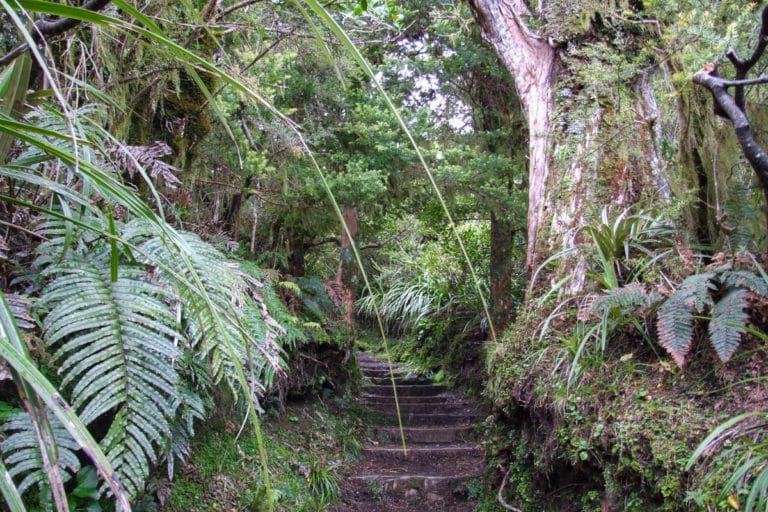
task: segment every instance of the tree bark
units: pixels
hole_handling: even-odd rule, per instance
[[[587,242],[582,228],[595,217],[602,205],[628,207],[641,200],[663,200],[669,193],[658,151],[654,146],[659,133],[651,120],[658,109],[650,82],[652,76],[639,74],[611,83],[604,77],[588,77],[590,69],[586,63],[591,57],[584,47],[601,42],[606,53],[612,51],[610,41],[599,41],[601,35],[589,28],[566,43],[558,44],[546,34],[534,31],[529,24],[533,19],[543,30],[561,23],[562,19],[547,20],[546,2],[527,2],[523,0],[468,0],[485,37],[493,46],[512,75],[528,125],[529,135],[529,199],[527,225],[526,271],[530,277],[540,264],[554,254],[574,248]],[[569,278],[563,290],[568,293],[580,293],[587,284],[588,251],[572,251],[568,256],[559,257],[553,283],[565,276]],[[632,105],[621,104],[621,97],[633,96]],[[529,290],[533,293],[543,288],[537,283],[530,283]],[[645,125],[645,129],[636,129],[639,122]]]
[[[353,316],[358,274],[352,244],[358,233],[358,211],[356,207],[346,206],[342,206],[342,213],[347,230],[341,225],[341,239],[340,260],[336,280],[341,286],[344,291],[343,301],[344,307],[344,320],[347,326],[351,331],[354,327]]]
[[[555,50],[541,36],[530,30],[525,21],[532,14],[523,0],[468,0],[486,38],[494,47],[514,78],[519,98],[527,119],[529,135],[529,172],[528,243],[526,257],[526,270],[530,275],[540,259],[539,233],[543,224],[546,186],[550,170],[551,120],[554,109],[553,94],[557,71]]]

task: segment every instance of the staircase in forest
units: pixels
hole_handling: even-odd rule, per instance
[[[473,425],[477,418],[477,411],[473,404],[442,386],[432,384],[420,377],[410,375],[400,367],[395,367],[395,379],[408,452],[404,455],[399,430],[396,409],[388,365],[380,359],[368,354],[359,354],[358,358],[363,372],[364,384],[360,401],[372,410],[373,438],[364,441],[362,458],[345,485],[341,504],[334,509],[338,512],[392,512],[429,511],[470,512],[476,507],[468,498],[471,488],[478,485],[484,466],[484,456],[481,446],[471,440]]]

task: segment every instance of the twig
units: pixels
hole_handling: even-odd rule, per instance
[[[45,241],[49,239],[48,238],[38,233],[36,233],[23,227],[6,221],[0,220],[0,224],[18,230]]]
[[[740,59],[737,55],[734,49],[729,49],[726,55],[736,69],[736,80],[741,80],[745,78],[747,74],[758,62],[764,53],[768,44],[768,5],[765,5],[761,13],[761,27],[757,43],[750,58],[746,60]],[[735,96],[736,105],[743,111],[745,107],[745,93],[743,88],[739,87],[736,91]]]

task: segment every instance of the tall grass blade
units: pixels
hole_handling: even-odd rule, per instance
[[[6,504],[9,508],[10,512],[26,512],[26,509],[17,488],[1,458],[0,459],[0,492],[4,499]]]

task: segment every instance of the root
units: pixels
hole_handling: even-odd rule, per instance
[[[512,469],[510,466],[506,471],[497,495],[498,502],[507,510],[514,512],[522,512],[521,510],[508,504],[505,500],[503,496],[503,492],[508,482],[510,473]],[[499,464],[499,469],[503,471],[503,467]]]

